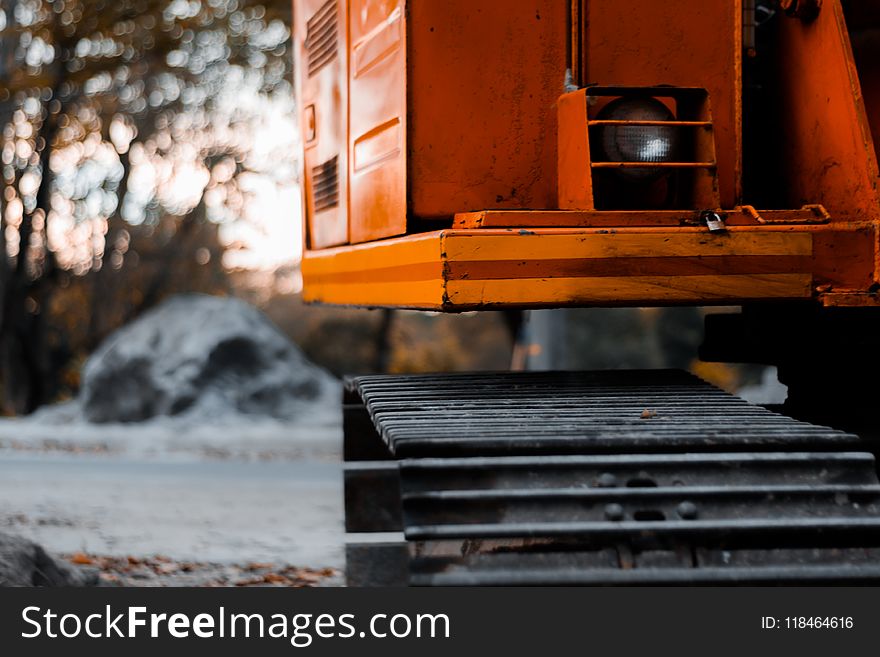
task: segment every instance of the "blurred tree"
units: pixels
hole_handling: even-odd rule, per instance
[[[202,223],[222,224],[248,219],[248,202],[258,190],[287,184],[296,178],[293,123],[288,121],[261,142],[257,130],[267,119],[267,104],[274,103],[290,116],[290,0],[3,0],[0,10],[0,163],[3,189],[0,201],[0,374],[5,412],[26,413],[49,399],[58,364],[49,349],[48,315],[53,293],[63,280],[88,274],[89,293],[83,296],[82,320],[87,324],[87,342],[93,346],[118,319],[122,321],[155,303],[170,289],[174,259],[200,266],[220,262],[207,245],[194,257],[183,257]],[[127,280],[140,286],[123,307],[128,316],[106,321],[110,272],[139,266],[131,262],[133,227],[147,226],[162,246],[151,262],[165,262]]]

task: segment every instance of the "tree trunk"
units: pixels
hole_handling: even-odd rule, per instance
[[[33,221],[35,212],[42,210],[47,221],[49,212],[52,178],[49,163],[52,147],[57,131],[56,120],[49,114],[43,128],[44,147],[40,154],[41,180],[37,193],[35,210],[22,218],[18,256],[14,267],[9,270],[3,289],[2,315],[0,319],[0,377],[3,383],[3,411],[10,414],[27,414],[48,401],[53,387],[48,349],[46,319],[53,281],[56,276],[54,256],[48,248],[46,226],[42,232],[44,242],[43,251],[45,263],[38,275],[33,271],[33,263],[29,262],[30,243],[34,230]]]

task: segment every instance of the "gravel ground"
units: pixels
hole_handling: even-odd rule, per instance
[[[339,458],[341,430],[333,413],[313,413],[306,423],[259,422],[217,427],[191,427],[162,422],[145,425],[96,426],[25,421],[0,421],[0,531],[29,538],[81,568],[99,569],[103,585],[224,585],[334,585],[342,583],[343,533],[342,473]]]

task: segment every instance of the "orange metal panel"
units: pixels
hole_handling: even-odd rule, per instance
[[[721,207],[730,208],[741,202],[741,90],[742,0],[711,2],[704,0],[640,0],[636,3],[617,0],[590,0],[585,3],[584,82],[603,85],[647,86],[665,84],[683,87],[704,87],[709,91],[714,119]]]
[[[328,276],[334,274],[346,274],[356,277],[359,273],[385,268],[391,265],[402,266],[419,265],[423,263],[439,262],[440,256],[439,233],[436,232],[398,238],[390,240],[323,250],[319,252],[307,253],[303,263],[303,276]]]
[[[762,227],[753,229],[739,228],[715,235],[704,228],[652,228],[608,230],[598,229],[545,229],[521,232],[499,230],[447,231],[444,254],[450,261],[495,261],[552,260],[576,258],[599,258],[611,260],[622,257],[636,257],[656,259],[680,256],[700,257],[749,255],[772,256],[802,256],[812,254],[812,235],[807,232],[785,232]]]
[[[840,291],[865,291],[873,288],[877,280],[875,267],[876,247],[878,232],[876,224],[863,225],[842,230],[834,230],[839,224],[833,224],[827,230],[814,233],[814,264],[813,269],[817,288],[824,294]]]
[[[349,27],[349,106],[350,238],[354,243],[406,233],[406,141],[407,131],[406,108],[406,19],[402,0],[350,0]]]
[[[875,146],[880,142],[880,3],[861,0],[847,0],[842,3],[854,56],[858,71],[858,76],[869,123]]]
[[[447,266],[447,280],[503,280],[590,277],[594,278],[659,277],[693,276],[768,275],[796,273],[803,273],[810,270],[811,255],[713,255],[709,256],[663,256],[654,258],[641,256],[619,256],[608,258],[595,257],[583,258],[557,258],[544,260],[508,261],[481,260],[465,261],[451,260]]]
[[[345,43],[346,39],[346,0],[294,0],[294,32],[299,64],[296,70],[304,152],[304,214],[306,226],[306,243],[311,249],[348,243],[346,126],[347,116]],[[324,200],[316,206],[316,185]]]
[[[592,188],[592,176],[589,165],[590,157],[588,134],[587,97],[584,89],[562,95],[558,101],[558,168],[557,172],[558,208],[569,210],[592,210],[594,206]]]
[[[793,18],[781,19],[778,23],[779,107],[774,108],[782,138],[781,150],[783,166],[779,173],[778,184],[790,206],[820,202],[828,209],[834,220],[849,221],[880,218],[880,198],[878,194],[878,168],[869,126],[861,96],[861,89],[839,0],[825,0],[817,18],[809,23]]]
[[[500,228],[597,227],[699,226],[703,224],[700,211],[669,210],[665,211],[522,211],[495,210],[456,214],[453,224],[454,228]],[[757,210],[750,206],[742,206],[731,211],[717,213],[728,226],[743,225],[757,225],[767,223],[827,223],[830,217],[822,206],[815,205],[796,210]]]
[[[304,283],[304,299],[309,302],[348,305],[402,307],[436,310],[442,309],[443,295],[441,244],[438,232],[415,236],[403,237],[357,245],[306,252],[301,266]]]
[[[553,278],[536,279],[527,286],[517,279],[482,281],[450,281],[447,287],[448,304],[465,309],[476,307],[555,307],[569,305],[616,306],[623,305],[641,305],[648,302],[654,305],[727,302],[732,299],[740,303],[750,301],[772,299],[801,299],[810,297],[810,274],[794,274],[707,275],[703,276],[652,276]]]
[[[456,212],[496,208],[556,208],[556,101],[563,89],[567,60],[569,0],[411,0],[407,3],[409,31],[409,178],[410,210],[414,218],[451,217]]]
[[[872,286],[876,229],[871,223],[823,224],[737,226],[717,235],[698,227],[602,229],[598,228],[514,230],[496,229],[448,230],[308,253],[303,264],[306,300],[340,304],[377,305],[451,311],[506,307],[551,307],[573,305],[735,304],[751,300],[825,298],[837,305],[863,303]]]

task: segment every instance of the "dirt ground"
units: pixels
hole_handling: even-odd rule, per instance
[[[183,561],[160,555],[142,558],[132,556],[126,557],[109,557],[78,552],[59,556],[76,567],[97,572],[100,586],[161,586],[194,587],[230,586],[239,587],[282,586],[291,587],[340,586],[343,580],[341,571],[333,568],[306,568],[268,563],[230,564]]]

